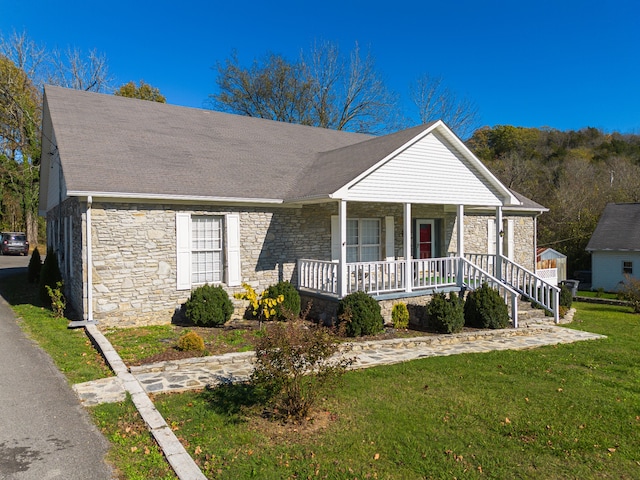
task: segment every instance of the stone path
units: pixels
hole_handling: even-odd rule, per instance
[[[346,354],[355,358],[354,369],[393,364],[422,358],[467,353],[479,353],[497,350],[520,350],[549,345],[604,338],[602,335],[550,325],[538,325],[528,328],[449,335],[443,335],[350,344],[352,350]],[[252,370],[253,351],[208,357],[202,357],[129,367],[128,371],[141,385],[147,394],[175,392],[199,389],[219,384],[247,380]],[[119,377],[111,377],[72,386],[83,403],[88,406],[104,403],[122,401],[125,397],[125,390]]]
[[[184,360],[172,361],[127,368],[108,341],[95,325],[87,325],[85,330],[102,352],[116,376],[72,386],[82,403],[87,406],[125,400],[127,391],[178,477],[183,480],[201,480],[206,478],[175,436],[149,398],[149,394],[192,390],[220,384],[247,380],[252,370],[253,352],[235,353],[217,356],[193,358]],[[542,346],[605,338],[601,335],[540,323],[533,323],[516,329],[511,329],[400,339],[352,343],[348,345],[344,354],[355,359],[354,369],[393,364],[421,358],[467,353],[479,353],[500,350],[518,350],[535,348]]]

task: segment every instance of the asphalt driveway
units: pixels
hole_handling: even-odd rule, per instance
[[[58,371],[48,355],[24,335],[18,326],[13,312],[4,299],[0,297],[0,480],[46,480],[50,479],[79,480],[98,480],[115,478],[112,469],[103,461],[109,445],[107,441],[91,422],[63,375]],[[0,256],[0,277],[27,267],[29,257],[16,257]]]

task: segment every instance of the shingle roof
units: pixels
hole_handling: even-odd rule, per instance
[[[50,115],[68,195],[93,195],[208,198],[253,200],[300,200],[330,195],[433,126],[434,122],[380,137],[299,125],[249,117],[50,86],[45,86],[45,111]],[[519,200],[533,209],[546,209],[516,193]]]
[[[640,251],[640,203],[616,204],[611,203],[607,204],[586,248],[587,251]]]
[[[47,86],[45,91],[68,192],[136,193],[140,194],[206,196],[233,198],[280,199],[287,197],[304,171],[316,160],[319,152],[345,147],[374,137],[366,135],[298,125],[120,97]]]
[[[510,209],[514,210],[532,210],[542,212],[547,212],[548,208],[545,207],[519,193],[512,189],[509,189],[521,204],[519,207],[510,207]]]

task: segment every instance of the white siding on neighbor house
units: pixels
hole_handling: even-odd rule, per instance
[[[487,181],[478,177],[479,173],[451,146],[435,133],[431,133],[366,176],[348,190],[346,200],[371,201],[387,201],[447,205],[458,205],[497,206],[502,204],[496,193],[486,185]]]
[[[620,282],[624,282],[623,263],[631,261],[633,264],[633,278],[640,278],[640,252],[616,252],[594,251],[592,254],[592,289],[597,289],[602,288],[606,291],[618,291]]]

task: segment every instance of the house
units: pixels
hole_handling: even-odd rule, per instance
[[[567,268],[567,256],[549,247],[542,247],[537,249],[536,266],[535,272],[540,277],[555,285],[567,280],[566,272]]]
[[[615,204],[610,202],[605,208],[586,248],[591,253],[592,273],[592,289],[603,289],[610,292],[617,291],[627,275],[636,278],[640,278],[640,203]]]
[[[40,213],[47,218],[48,245],[56,250],[68,300],[85,322],[99,321],[102,325],[130,325],[167,322],[196,286],[206,283],[220,284],[231,293],[241,291],[244,281],[259,291],[280,280],[290,280],[315,307],[328,312],[342,296],[361,289],[377,298],[387,315],[394,301],[425,302],[434,291],[469,289],[485,281],[500,288],[515,314],[518,296],[526,295],[557,313],[556,289],[535,276],[536,218],[547,209],[506,188],[441,121],[377,137],[47,86],[44,93],[40,201]]]

